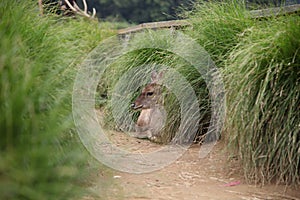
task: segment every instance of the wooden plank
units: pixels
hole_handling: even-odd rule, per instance
[[[281,7],[272,8],[259,10],[254,10],[250,11],[251,14],[253,18],[265,18],[274,16],[290,14],[295,13],[299,11],[300,11],[300,4],[295,4],[297,5],[292,5]]]
[[[120,35],[137,32],[142,30],[145,29],[153,29],[166,28],[170,28],[175,27],[173,28],[189,26],[191,25],[185,20],[172,20],[170,21],[153,22],[147,23],[143,23],[139,25],[123,29],[118,30],[118,34]]]
[[[143,23],[139,25],[123,29],[118,30],[118,35],[121,35],[120,36],[141,31],[145,29],[154,29],[173,28],[177,29],[182,27],[191,26],[191,24],[186,20],[172,20],[170,21],[153,22],[147,23]],[[265,18],[275,16],[288,14],[295,13],[300,11],[300,4],[295,4],[297,5],[291,5],[279,8],[280,7],[258,10],[254,10],[250,11],[252,18],[258,19],[261,18]]]

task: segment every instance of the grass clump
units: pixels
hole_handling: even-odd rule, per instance
[[[233,47],[238,43],[239,39],[239,34],[249,27],[251,27],[254,23],[250,16],[250,12],[246,10],[244,2],[235,0],[231,1],[205,1],[199,0],[194,3],[193,10],[189,12],[185,12],[184,14],[187,19],[192,25],[192,29],[188,28],[185,32],[192,37],[197,40],[198,43],[205,48],[205,49],[210,55],[218,67],[223,67],[226,65],[224,63]]]
[[[105,109],[105,122],[107,127],[119,129],[125,131],[134,131],[134,125],[131,120],[136,121],[139,113],[130,109],[130,105],[140,94],[143,87],[150,83],[151,71],[165,71],[162,81],[167,81],[171,84],[175,84],[171,78],[167,79],[169,70],[174,70],[179,73],[178,75],[185,79],[193,89],[198,100],[200,110],[202,111],[199,125],[205,127],[209,124],[209,108],[210,104],[207,97],[208,93],[205,82],[198,71],[190,64],[186,61],[173,53],[161,49],[167,49],[173,45],[174,38],[164,36],[165,33],[160,32],[150,31],[145,33],[137,34],[130,40],[130,45],[134,46],[137,50],[132,51],[124,55],[107,68],[105,73],[98,88],[99,94],[107,100],[99,100],[99,106]],[[165,144],[170,142],[176,134],[181,123],[184,123],[183,127],[189,122],[183,122],[182,113],[186,108],[182,108],[177,98],[172,90],[181,91],[185,91],[187,86],[181,82],[176,88],[164,88],[164,107],[168,115],[166,123],[162,132],[162,136],[159,141]],[[141,48],[145,46],[152,46],[154,43],[161,48]],[[182,46],[177,46],[173,48],[183,48],[182,50],[186,52],[190,50],[186,49]],[[128,76],[126,82],[121,81],[123,76]],[[120,103],[115,103],[111,100],[118,99]],[[203,134],[206,132],[201,129],[198,134]],[[185,103],[187,104],[191,103],[188,99]],[[115,115],[112,111],[116,109]],[[183,140],[175,142],[182,143]],[[190,121],[193,121],[191,114]],[[127,74],[132,73],[132,76]]]
[[[226,75],[228,96],[228,105],[227,124],[226,129],[231,148],[237,152],[243,164],[245,176],[251,181],[262,182],[268,182],[275,181],[284,183],[299,184],[300,178],[300,115],[299,111],[300,99],[300,42],[299,38],[300,30],[300,17],[293,15],[274,18],[264,21],[248,29],[243,32],[244,37],[230,54],[225,72]]]
[[[100,29],[98,23],[79,19],[74,20],[59,18],[55,16],[39,17],[37,8],[36,1],[17,1],[3,0],[0,4],[0,111],[0,130],[1,134],[0,147],[0,199],[74,199],[82,195],[83,191],[80,187],[86,174],[86,162],[88,157],[76,135],[72,119],[71,94],[76,70],[76,63],[80,62],[84,54],[88,53],[99,41],[113,33],[108,27]]]
[[[200,1],[195,4],[194,10],[186,14],[193,27],[184,30],[185,33],[191,36],[202,46],[206,49],[212,58],[221,69],[225,78],[227,105],[226,124],[223,138],[229,143],[229,151],[238,155],[243,167],[245,176],[248,180],[262,183],[275,181],[279,183],[292,184],[299,184],[300,170],[300,128],[299,123],[300,87],[299,54],[300,48],[299,39],[300,31],[299,16],[293,15],[265,18],[261,20],[253,19],[243,3],[239,1],[228,1],[208,2]],[[120,60],[115,62],[108,71],[102,86],[106,98],[111,99],[114,94],[114,87],[125,72],[137,66],[154,63],[171,67],[180,73],[192,86],[199,100],[201,115],[200,125],[207,125],[211,114],[210,107],[210,101],[206,85],[199,73],[195,72],[193,67],[169,52],[165,52],[158,49],[143,49],[124,56]],[[166,94],[165,105],[168,115],[168,119],[162,142],[167,143],[173,137],[181,121],[178,102],[173,94]],[[154,32],[149,39],[142,34],[133,39],[133,45],[158,42],[164,48],[172,42],[172,38],[164,38],[160,40]],[[118,105],[119,119],[126,124],[130,102]],[[149,82],[150,76],[143,76],[139,75],[132,77],[132,81],[138,81],[145,85]],[[106,102],[103,106],[110,112],[113,106]],[[132,97],[131,103],[141,91],[137,89]],[[185,55],[191,53],[194,48],[186,48]],[[129,119],[138,117],[134,114],[130,114]],[[110,118],[109,123],[116,119]],[[111,112],[108,116],[113,116]]]
[[[267,19],[259,20],[253,19],[242,1],[223,1],[213,2],[197,1],[194,10],[185,14],[192,25],[192,29],[186,29],[186,33],[193,37],[208,51],[218,67],[221,67],[226,80],[227,102],[226,127],[225,136],[230,145],[229,151],[237,153],[243,165],[245,177],[250,181],[261,182],[261,183],[275,181],[288,184],[299,184],[300,169],[299,108],[299,90],[299,62],[299,16],[294,15],[271,17]]]

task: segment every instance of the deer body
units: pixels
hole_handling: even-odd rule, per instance
[[[156,72],[152,72],[151,79],[151,83],[145,86],[142,91],[139,97],[135,101],[132,105],[132,108],[136,110],[141,108],[141,112],[135,125],[135,132],[134,137],[142,139],[149,139],[156,142],[158,136],[159,136],[164,125],[166,120],[166,112],[163,106],[163,100],[161,92],[161,87],[158,83],[163,73],[157,74]]]

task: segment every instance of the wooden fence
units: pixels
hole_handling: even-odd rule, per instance
[[[150,29],[154,30],[159,29],[167,29],[171,28],[178,29],[183,28],[181,27],[192,26],[185,20],[172,20],[170,21],[153,22],[149,23],[143,23],[139,25],[123,29],[118,30],[118,35],[122,37],[126,37],[126,36],[131,34],[132,33],[139,32],[146,29]],[[258,10],[254,10],[250,11],[252,17],[256,19],[265,18],[272,17],[270,16],[286,15],[294,13],[299,13],[300,9],[300,4],[295,4],[297,5],[291,5],[279,8],[274,8]]]

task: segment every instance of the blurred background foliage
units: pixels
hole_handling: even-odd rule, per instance
[[[137,24],[147,22],[151,22],[169,20],[181,19],[179,13],[182,13],[182,10],[194,10],[194,5],[197,0],[87,0],[89,10],[96,9],[98,18],[102,20],[114,22],[125,22],[133,24]],[[300,0],[240,0],[245,4],[247,8],[252,9],[262,8],[271,6],[292,5],[290,4],[300,3]],[[220,0],[203,0],[209,2],[223,2]],[[82,5],[82,0],[75,0],[81,7]],[[47,0],[54,2],[59,0]]]
[[[185,8],[191,7],[193,0],[90,0],[89,3],[90,8],[95,7],[99,13],[97,14],[100,19],[104,19],[112,21],[125,21],[131,23],[142,23],[147,22],[168,20],[175,19],[179,19],[177,14],[181,6]]]

